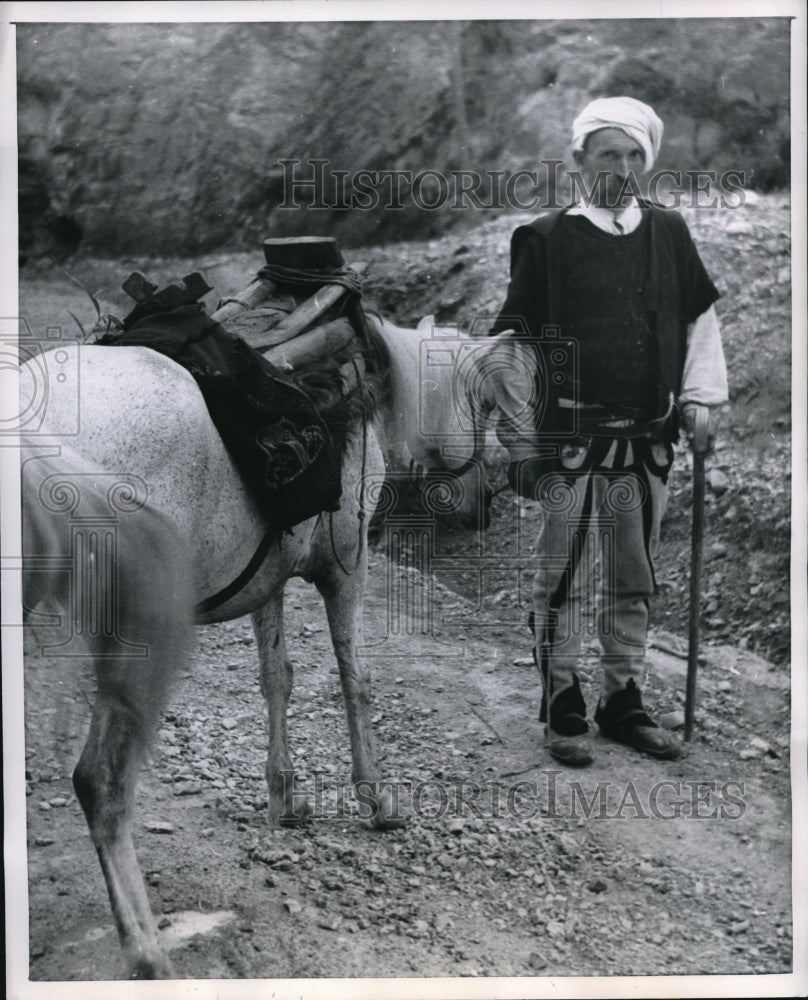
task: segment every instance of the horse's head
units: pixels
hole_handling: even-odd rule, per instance
[[[545,370],[534,341],[508,331],[482,341],[477,341],[469,350],[466,363],[459,368],[458,374],[471,423],[474,429],[474,457],[476,461],[503,464],[502,449],[507,452],[508,462],[508,485],[524,493],[522,477],[534,468],[548,447],[541,442],[540,429],[547,403]],[[491,497],[500,491],[489,488]]]
[[[538,429],[546,402],[538,356],[531,342],[510,332],[489,338],[470,337],[455,328],[436,327],[431,316],[423,319],[416,330],[403,330],[383,321],[377,327],[390,355],[390,387],[377,425],[389,473],[397,477],[417,474],[426,506],[432,514],[453,514],[465,528],[478,529],[488,527],[490,503],[495,493],[486,475],[491,466],[503,464],[503,446],[512,464],[537,455]]]
[[[475,390],[476,358],[485,345],[453,328],[439,328],[430,323],[429,317],[419,325],[419,330],[429,330],[430,338],[420,341],[421,444],[428,456],[425,465],[428,471],[423,491],[425,503],[436,513],[451,513],[466,530],[482,530],[490,525],[490,508],[494,491],[488,479],[488,471],[493,442],[486,428],[489,402]]]
[[[477,338],[431,326],[431,340],[421,342],[421,422],[440,434],[439,455],[427,464],[433,492],[425,494],[436,511],[453,513],[464,527],[474,529],[489,527],[492,496],[509,486],[526,495],[532,495],[532,471],[544,468],[543,461],[556,446],[541,439],[540,429],[548,401],[546,367],[534,341],[511,330],[493,337]],[[496,490],[488,480],[489,470],[507,465],[507,480]],[[422,446],[429,447],[428,437],[422,435]]]

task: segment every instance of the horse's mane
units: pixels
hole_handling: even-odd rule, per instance
[[[356,387],[346,394],[343,388],[344,384],[341,367],[345,363],[333,358],[318,363],[316,367],[301,370],[291,377],[293,382],[304,393],[327,427],[334,447],[342,458],[353,429],[371,420],[377,409],[377,392],[378,380],[374,377],[360,379]]]

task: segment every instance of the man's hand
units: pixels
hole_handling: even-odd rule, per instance
[[[685,403],[682,412],[682,423],[689,445],[696,454],[710,454],[713,450],[718,424],[718,411],[706,405],[693,403]]]

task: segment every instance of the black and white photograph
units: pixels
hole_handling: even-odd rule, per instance
[[[3,257],[0,415],[6,994],[18,1000],[61,998],[441,998],[805,996],[808,684],[806,425],[806,10],[802,2],[624,4],[317,2],[3,3],[0,45]]]

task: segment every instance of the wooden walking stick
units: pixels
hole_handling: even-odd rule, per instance
[[[698,662],[701,594],[701,576],[703,553],[705,482],[705,456],[708,450],[709,408],[700,405],[695,407],[695,423],[692,443],[693,461],[693,504],[689,612],[688,664],[686,686],[684,739],[690,741],[693,729]]]

